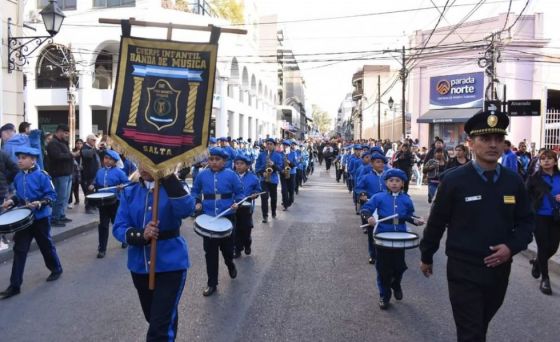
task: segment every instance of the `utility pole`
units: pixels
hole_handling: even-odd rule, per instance
[[[406,68],[406,63],[405,46],[403,46],[402,49],[402,67],[400,71],[400,78],[402,82],[402,99],[401,103],[402,117],[402,134],[403,140],[406,136],[406,127],[405,108],[405,104],[406,80],[408,75],[408,71]]]
[[[377,136],[378,140],[381,140],[381,129],[380,125],[381,111],[381,93],[380,89],[381,86],[380,75],[378,75],[378,93],[377,97],[378,109],[378,113],[377,132]]]
[[[501,62],[500,53],[498,46],[498,42],[500,39],[499,33],[494,32],[487,37],[489,40],[489,44],[486,49],[484,56],[478,59],[478,63],[479,67],[484,68],[486,74],[490,80],[486,89],[485,90],[485,100],[494,102],[499,100],[497,94],[497,87],[500,83],[497,77],[497,63]]]

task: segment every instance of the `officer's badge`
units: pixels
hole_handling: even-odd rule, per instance
[[[488,126],[492,128],[496,126],[498,122],[498,117],[494,114],[492,114],[488,116],[487,121]]]
[[[146,121],[155,126],[159,130],[174,125],[178,116],[178,101],[181,91],[173,89],[171,85],[166,80],[160,79],[155,83],[154,87],[147,88],[148,94],[148,99],[145,111],[145,117]]]

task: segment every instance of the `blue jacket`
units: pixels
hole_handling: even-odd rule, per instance
[[[125,174],[127,177],[137,170],[137,168],[135,164],[131,161],[129,159],[125,159],[123,163],[124,165],[124,167],[122,169]]]
[[[365,192],[370,199],[374,194],[385,191],[386,189],[385,181],[383,179],[383,173],[377,174],[379,173],[371,171],[370,173],[363,176],[359,179],[355,193],[359,194]]]
[[[4,143],[2,148],[10,157],[17,165],[18,159],[14,152],[22,146],[31,147],[28,135],[22,134],[14,134],[11,138]]]
[[[517,156],[510,150],[509,150],[502,155],[502,159],[501,164],[517,173],[518,171]]]
[[[124,189],[121,195],[120,202],[113,228],[113,236],[121,242],[126,242],[126,233],[129,228],[142,229],[152,220],[153,191],[149,191],[142,183],[137,183]],[[177,198],[169,198],[164,188],[160,186],[159,190],[158,217],[160,231],[176,230],[180,228],[183,218],[189,217],[194,211],[194,198],[188,195]],[[157,241],[156,272],[167,272],[187,269],[190,265],[187,243],[182,236],[169,239]],[[149,272],[150,250],[150,245],[140,246],[128,246],[128,267],[131,272],[145,274]]]
[[[233,169],[233,161],[237,154],[236,150],[233,147],[229,146],[222,147],[223,148],[229,156],[229,159],[226,161],[225,168]]]
[[[212,171],[209,167],[199,173],[194,182],[191,191],[191,195],[196,199],[197,203],[202,203],[202,209],[203,213],[212,216],[216,216],[225,210],[229,208],[236,202],[240,201],[243,197],[243,186],[240,179],[235,172],[230,169],[225,168],[217,172]],[[203,198],[208,195],[213,196],[218,195],[229,195],[229,198],[219,199],[215,199]]]
[[[245,197],[253,194],[262,192],[261,184],[257,176],[253,173],[248,171],[242,176],[238,174],[243,186],[243,197]],[[254,201],[252,200],[253,204],[252,209],[254,209]]]
[[[14,202],[18,205],[23,205],[28,202],[47,200],[51,203],[56,200],[56,193],[50,177],[46,172],[36,166],[27,171],[21,171],[17,173],[13,182],[16,192]],[[52,207],[47,204],[43,204],[40,209],[35,209],[34,211],[35,219],[40,219],[51,216],[52,212]]]
[[[122,184],[126,184],[130,182],[129,181],[123,170],[117,167],[108,168],[104,167],[97,171],[94,183],[94,185],[97,189],[101,188],[114,186]],[[116,193],[118,189],[114,189],[110,190],[106,190],[101,192],[107,192]]]
[[[298,163],[298,159],[297,152],[295,151],[291,151],[287,156],[287,158],[290,164],[291,169],[290,171],[290,175],[295,175],[297,172]]]
[[[553,206],[557,206],[554,200],[555,196],[560,193],[560,174],[556,173],[552,176],[543,173],[542,177],[543,181],[549,186],[550,190],[550,196],[547,194],[543,195],[542,202],[536,213],[541,216],[553,216]]]
[[[272,152],[270,158],[273,163],[274,163],[273,167],[274,171],[271,177],[271,183],[276,184],[279,182],[278,171],[282,170],[284,166],[283,157],[280,153],[276,152]],[[259,155],[256,161],[255,167],[255,171],[261,180],[264,180],[264,176],[263,174],[266,168],[266,162],[268,151],[262,151]]]
[[[412,201],[408,195],[402,192],[393,197],[392,193],[385,191],[373,195],[363,206],[361,212],[368,216],[372,215],[376,209],[379,219],[390,216],[394,214],[398,214],[398,223],[395,225],[393,219],[380,223],[376,232],[382,232],[397,231],[406,232],[407,230],[405,222],[413,222],[414,206]]]

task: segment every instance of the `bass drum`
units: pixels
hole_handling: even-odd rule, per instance
[[[233,228],[231,221],[224,217],[216,218],[209,215],[203,214],[195,217],[194,228],[194,232],[203,237],[214,238],[224,238],[229,236],[232,234]]]

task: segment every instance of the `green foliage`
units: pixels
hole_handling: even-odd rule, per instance
[[[312,115],[313,125],[317,127],[318,131],[322,134],[324,134],[331,130],[331,125],[332,119],[330,116],[328,112],[322,110],[322,109],[315,105],[312,106],[313,110]]]
[[[215,12],[221,17],[230,21],[235,24],[239,24],[244,22],[244,7],[242,2],[238,0],[208,0],[212,7]]]

